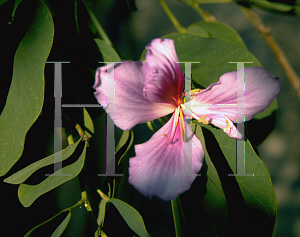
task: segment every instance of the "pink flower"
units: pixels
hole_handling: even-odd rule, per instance
[[[227,104],[235,104],[242,98],[237,98],[237,72],[229,72],[221,76],[219,82],[212,84],[207,88],[194,94],[188,105],[183,104],[183,94],[184,76],[176,53],[173,40],[167,39],[154,39],[147,47],[146,62],[134,61],[125,61],[115,67],[114,76],[108,72],[111,65],[98,68],[96,74],[96,80],[94,86],[96,90],[95,95],[98,101],[112,118],[117,126],[124,130],[130,129],[137,124],[147,122],[172,113],[171,119],[146,142],[135,146],[136,156],[129,159],[129,183],[146,196],[150,197],[154,195],[164,200],[174,199],[180,194],[188,190],[202,166],[204,157],[204,151],[200,141],[193,133],[186,122],[184,112],[188,111],[190,116],[205,124],[210,123],[224,130],[230,137],[241,138],[242,136],[237,130],[233,123],[245,121],[237,119],[237,107]],[[244,112],[246,121],[251,119],[258,113],[266,110],[280,91],[280,84],[279,79],[270,74],[266,69],[258,68],[245,68],[245,103]],[[106,93],[113,84],[116,94]],[[189,111],[188,107],[194,109]]]

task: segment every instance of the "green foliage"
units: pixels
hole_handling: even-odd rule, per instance
[[[236,141],[228,136],[220,129],[214,128],[211,126],[200,124],[205,130],[204,137],[206,138],[205,143],[207,148],[209,145],[208,153],[213,158],[216,163],[214,164],[217,168],[218,174],[221,180],[222,186],[227,195],[228,211],[231,213],[235,213],[235,218],[240,218],[241,223],[244,225],[244,229],[253,235],[259,235],[264,233],[264,236],[270,236],[273,231],[276,215],[276,199],[268,170],[262,161],[257,155],[253,149],[249,141],[244,141],[245,151],[244,149],[245,174],[253,174],[253,176],[242,176],[228,177],[228,174],[236,173]],[[229,191],[234,193],[237,197],[233,197],[228,193]],[[195,133],[200,138],[199,130]],[[200,125],[197,121],[195,125]],[[258,228],[253,229],[254,225]],[[214,136],[216,140],[212,139]],[[239,184],[234,186],[235,183]]]
[[[60,212],[59,213],[52,217],[40,224],[36,226],[27,232],[24,236],[24,237],[28,237],[31,236],[32,233],[38,228],[46,224],[59,216],[65,212],[67,210],[64,210]],[[60,235],[63,232],[69,221],[71,216],[71,212],[69,211],[68,215],[65,218],[63,222],[64,223],[62,223],[58,226],[57,231],[55,231],[57,234],[59,233],[58,231],[60,231]],[[63,226],[65,225],[64,229],[60,228],[61,224]],[[55,235],[58,236],[59,236],[59,235]],[[62,229],[62,232],[61,231]]]
[[[4,176],[20,157],[23,151],[26,134],[41,112],[44,99],[44,71],[45,63],[51,48],[52,44],[54,28],[51,14],[46,6],[42,3],[38,3],[35,15],[24,38],[21,42],[15,54],[12,80],[5,107],[0,117],[0,164],[0,176]]]
[[[92,137],[92,134],[96,133],[95,132],[94,129],[94,125],[91,117],[88,112],[85,108],[83,108],[83,112],[84,124],[85,128],[89,130],[88,131],[86,130],[84,131],[88,136],[90,138]],[[91,133],[92,133],[91,135],[90,133]]]
[[[109,199],[109,200],[117,209],[128,225],[138,236],[145,237],[149,237],[149,235],[145,227],[144,222],[140,214],[132,207],[126,203],[120,200],[113,198]]]
[[[94,40],[98,47],[100,51],[105,62],[120,62],[121,60],[119,56],[115,50],[110,44],[103,40],[99,39],[94,39]]]
[[[245,49],[248,49],[240,36],[234,29],[227,25],[223,23],[217,22],[207,22],[202,21],[191,24],[188,28],[188,32],[190,33],[194,33],[200,36],[205,37],[215,37],[220,38],[226,40],[231,43],[241,47]],[[206,34],[204,33],[202,32],[206,32]]]
[[[40,183],[36,185],[20,184],[18,192],[18,196],[20,201],[24,207],[29,207],[37,198],[53,189],[62,184],[74,178],[79,174],[83,167],[85,159],[87,143],[86,143],[82,152],[80,156],[77,161],[72,164],[62,168],[62,169],[55,172]]]
[[[63,221],[56,229],[51,236],[52,237],[58,237],[62,235],[62,234],[65,230],[70,220],[71,216],[71,212],[70,211]]]
[[[7,2],[9,0],[0,0],[0,5],[1,5]]]
[[[23,183],[27,179],[36,171],[39,169],[49,165],[53,164],[54,160],[54,156],[57,155],[61,154],[62,158],[62,162],[68,158],[73,154],[81,140],[82,140],[82,136],[75,144],[69,146],[63,150],[55,154],[51,155],[36,162],[26,167],[12,175],[4,180],[4,182],[14,184],[19,184]]]

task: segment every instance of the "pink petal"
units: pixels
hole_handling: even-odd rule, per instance
[[[245,68],[245,94],[244,98],[245,104],[244,108],[237,108],[237,103],[241,103],[243,97],[237,98],[237,72],[231,72],[223,74],[220,78],[219,82],[212,84],[204,90],[199,92],[192,100],[192,108],[194,113],[201,117],[206,115],[208,121],[213,121],[215,116],[227,116],[231,121],[239,123],[242,122],[247,121],[254,117],[255,115],[268,109],[268,108],[271,103],[280,92],[280,81],[265,69],[257,67],[252,68]],[[237,119],[237,112],[244,111],[244,116],[240,113]]]
[[[147,47],[146,60],[147,63],[152,69],[150,76],[146,79],[144,90],[144,94],[146,98],[154,102],[165,103],[171,103],[178,106],[178,102],[181,101],[183,90],[184,79],[182,69],[180,63],[175,63],[179,61],[175,50],[174,41],[170,39],[153,39]]]
[[[154,134],[150,140],[145,143],[135,146],[136,157],[129,159],[129,183],[131,184],[144,195],[150,197],[154,195],[166,201],[175,198],[180,194],[188,190],[193,182],[203,163],[204,153],[200,140],[194,135],[186,123],[185,124],[186,136],[187,134],[186,142],[183,142],[181,131],[179,124],[177,125],[174,138],[171,143],[169,142],[174,119],[174,113],[172,118],[159,130]],[[165,137],[166,134],[169,138]]]
[[[222,116],[217,115],[213,116],[213,119],[211,119],[211,124],[215,125],[215,126],[220,128],[230,137],[231,137],[235,138],[240,139],[243,137],[242,135],[237,129],[230,119],[225,116]]]
[[[130,129],[138,123],[144,123],[171,113],[176,109],[173,105],[167,104],[160,104],[152,102],[146,99],[143,94],[144,82],[145,78],[148,74],[149,68],[145,63],[139,62],[124,61],[121,65],[115,66],[114,77],[111,72],[107,73],[107,69],[112,69],[112,63],[111,65],[98,68],[96,72],[95,83],[93,88],[96,89],[95,96],[99,102],[114,121],[117,126],[124,130]]]

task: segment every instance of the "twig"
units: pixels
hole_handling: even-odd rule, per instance
[[[158,0],[158,2],[159,2],[166,13],[171,21],[173,25],[177,30],[177,31],[181,33],[185,33],[188,31],[183,27],[182,27],[167,5],[164,0]]]
[[[300,80],[298,76],[290,64],[285,54],[281,48],[275,40],[271,34],[271,30],[270,28],[265,26],[262,20],[259,15],[255,13],[252,9],[244,7],[241,6],[242,9],[244,13],[248,18],[249,20],[253,25],[261,34],[273,52],[276,58],[284,70],[292,86],[296,92],[298,96],[298,97],[300,101]]]
[[[212,15],[211,15],[207,12],[206,12],[200,7],[198,2],[197,1],[189,0],[177,0],[179,1],[185,4],[186,4],[195,10],[201,17],[204,21],[209,22],[217,22],[216,18]]]

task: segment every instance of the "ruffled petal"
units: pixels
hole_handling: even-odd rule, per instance
[[[94,94],[98,101],[109,114],[117,126],[124,130],[130,129],[137,124],[144,123],[171,113],[177,108],[170,104],[163,104],[155,103],[146,99],[143,94],[144,82],[149,72],[149,68],[146,63],[138,62],[125,61],[121,64],[115,66],[114,77],[112,74],[113,64],[98,68],[96,72],[95,83],[93,87],[96,91]]]
[[[187,137],[183,143],[181,129],[178,122],[174,137],[170,143],[170,138],[175,115],[173,114],[172,118],[145,143],[135,146],[136,157],[129,159],[129,183],[131,184],[144,195],[149,197],[156,196],[163,200],[168,200],[176,198],[180,194],[188,190],[202,166],[204,155],[204,151],[200,141],[192,132],[185,122],[185,129]]]
[[[228,117],[231,121],[239,123],[242,122],[247,121],[254,117],[255,115],[268,109],[268,108],[271,103],[280,92],[280,81],[265,69],[257,67],[244,69],[245,75],[245,86],[244,107],[237,108],[237,104],[242,104],[242,97],[237,98],[237,72],[231,72],[223,74],[220,78],[219,82],[212,84],[206,89],[201,91],[195,95],[191,102],[193,112],[200,117],[206,115],[208,121],[213,120],[215,115],[224,116]],[[239,111],[244,112],[244,116],[239,112]]]
[[[153,39],[150,43],[146,48],[147,49],[146,58],[146,62],[152,70],[151,69],[150,75],[147,79],[145,83],[144,92],[145,97],[150,100],[154,102],[163,103],[171,103],[178,106],[178,101],[181,101],[183,91],[184,79],[182,69],[180,63],[178,63],[178,58],[175,50],[174,41],[170,39]]]

